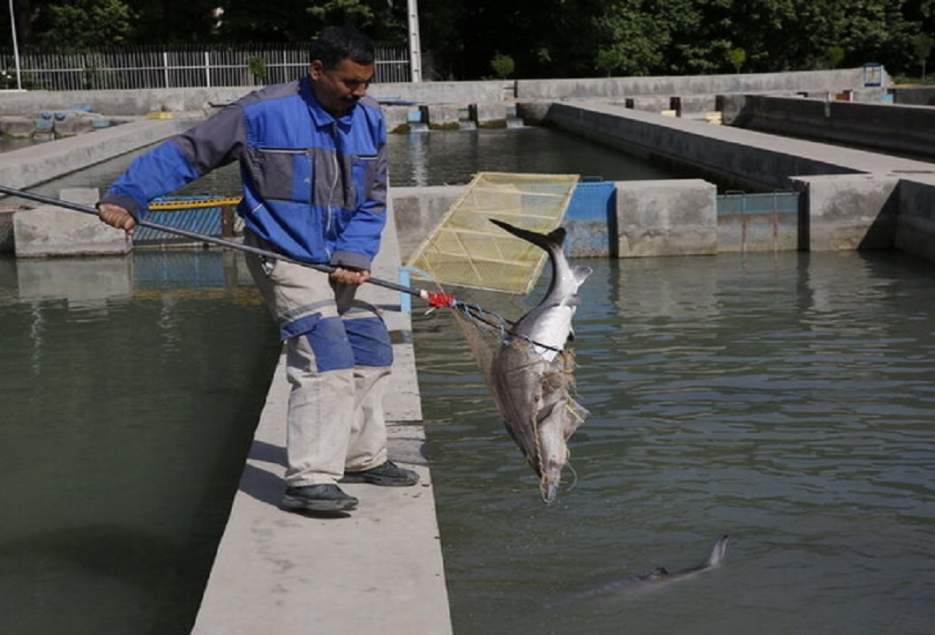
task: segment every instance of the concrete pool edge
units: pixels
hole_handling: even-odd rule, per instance
[[[194,121],[190,119],[181,118],[168,120],[142,120],[123,124],[83,135],[53,141],[0,154],[0,184],[19,189],[26,189],[154,143],[164,140],[193,125]]]

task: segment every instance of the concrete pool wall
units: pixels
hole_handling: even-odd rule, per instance
[[[709,175],[761,190],[790,190],[802,193],[797,231],[799,249],[818,251],[869,248],[897,248],[932,260],[933,250],[929,245],[933,236],[930,189],[935,185],[935,166],[927,162],[723,126],[641,112],[611,103],[554,103],[547,109],[547,121],[559,128],[603,144],[655,160],[692,167]],[[873,118],[866,125],[872,128]]]
[[[725,123],[760,131],[874,148],[890,152],[923,156],[935,156],[935,109],[925,105],[904,105],[877,103],[861,103],[807,98],[754,95],[739,95],[724,99],[731,102],[728,109],[736,113],[730,120],[725,116]]]
[[[557,100],[594,99],[631,99],[637,108],[658,112],[672,107],[689,114],[715,110],[717,95],[754,94],[803,94],[826,97],[845,92],[858,98],[879,101],[890,79],[882,69],[873,86],[868,87],[868,74],[862,67],[817,71],[691,76],[465,81],[373,84],[368,92],[384,103],[390,129],[406,129],[421,106],[421,122],[444,128],[459,126],[459,121],[469,121],[478,126],[505,125],[512,115],[516,101],[548,104]],[[259,88],[255,86],[237,87],[62,91],[33,91],[0,95],[0,116],[52,110],[65,110],[80,104],[107,115],[140,116],[152,112],[195,112],[208,114]]]

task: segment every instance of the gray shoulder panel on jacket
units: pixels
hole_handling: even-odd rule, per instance
[[[233,104],[199,124],[176,136],[173,140],[179,147],[184,156],[201,176],[218,167],[225,165],[239,158],[245,143],[245,127],[242,110],[237,104]]]
[[[273,99],[278,99],[294,95],[299,92],[299,80],[283,84],[271,85],[250,93],[240,99],[235,103],[241,106],[246,106],[261,101]]]

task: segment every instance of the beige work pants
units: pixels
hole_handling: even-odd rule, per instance
[[[375,307],[367,303],[368,285],[331,285],[327,274],[291,263],[269,260],[248,253],[247,258],[250,271],[280,329],[286,347],[287,376],[290,387],[287,418],[287,457],[286,484],[293,487],[337,482],[345,471],[362,471],[379,465],[387,461],[385,421],[382,402],[392,360],[392,349],[386,328]],[[271,250],[271,246],[247,231],[245,244]]]

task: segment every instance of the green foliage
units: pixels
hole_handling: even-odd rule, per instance
[[[324,23],[341,23],[355,25],[366,25],[372,23],[375,16],[374,9],[360,0],[326,0],[322,2],[317,2],[308,7],[305,11],[312,17]]]
[[[515,62],[511,56],[497,53],[490,61],[490,66],[496,78],[501,79],[505,79],[511,77],[515,70]]]
[[[601,75],[659,75],[797,70],[881,62],[891,74],[915,72],[932,54],[935,29],[935,0],[509,0],[434,0],[420,3],[419,13],[426,77],[430,79],[470,79],[490,75],[492,60],[499,54],[513,59],[512,77],[520,68],[524,77],[572,77]],[[16,0],[14,5],[21,46],[50,44],[84,50],[122,43],[161,44],[235,42],[306,42],[328,24],[353,24],[379,42],[404,47],[407,42],[406,2],[402,0],[279,0],[261,3],[247,0]],[[0,11],[0,29],[9,34],[9,17]],[[211,15],[221,5],[223,16]]]
[[[133,28],[134,15],[123,0],[71,0],[67,2],[49,4],[51,28],[45,34],[46,41],[56,47],[83,50],[123,44],[127,42]]]
[[[730,48],[727,54],[728,61],[734,69],[735,73],[740,73],[741,69],[746,61],[747,55],[745,49],[740,47]]]
[[[843,61],[846,55],[845,50],[839,46],[831,46],[826,49],[822,55],[820,62],[821,67],[827,69],[834,69],[839,67]]]
[[[264,83],[268,75],[266,62],[262,57],[254,56],[248,59],[247,64],[248,69],[254,78]]]
[[[930,56],[933,46],[935,46],[935,40],[929,34],[921,33],[911,39],[911,43],[913,52],[917,61],[924,63]]]
[[[927,60],[931,53],[935,40],[929,34],[921,33],[912,38],[911,43],[914,55],[921,67],[922,74],[921,80],[925,81],[926,77],[926,66]]]

